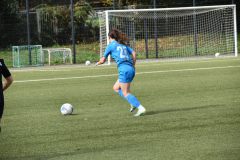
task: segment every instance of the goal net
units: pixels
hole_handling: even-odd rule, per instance
[[[56,64],[64,64],[68,63],[72,64],[72,53],[70,48],[44,48],[43,51],[44,57],[44,61],[48,63],[49,65]]]
[[[18,67],[35,66],[40,66],[44,65],[44,60],[42,52],[42,46],[40,45],[24,45],[22,46],[12,46],[12,51],[13,63],[13,67]]]
[[[138,58],[142,58],[183,59],[189,59],[197,57],[214,57],[216,53],[221,56],[237,56],[237,40],[236,17],[236,5],[222,5],[220,6],[205,6],[195,7],[173,8],[151,9],[112,10],[109,10],[98,13],[100,26],[100,56],[102,56],[107,45],[109,43],[108,38],[108,34],[111,29],[115,28],[127,34],[130,39],[129,44],[138,54]]]

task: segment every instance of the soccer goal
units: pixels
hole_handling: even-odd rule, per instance
[[[43,60],[49,64],[49,65],[54,64],[64,64],[68,63],[72,64],[72,53],[70,48],[45,48],[43,49],[44,59],[46,60]]]
[[[40,66],[44,65],[44,58],[42,52],[42,46],[40,45],[23,45],[21,46],[12,46],[12,51],[13,63],[13,67],[18,67],[35,66]]]
[[[223,57],[230,56],[237,56],[237,37],[236,14],[236,5],[221,5],[219,6],[204,6],[194,7],[172,8],[150,9],[113,10],[109,10],[98,13],[100,26],[100,56],[102,56],[107,45],[109,43],[108,38],[108,34],[111,29],[114,28],[118,29],[127,34],[130,39],[129,44],[138,54],[138,58],[151,58],[174,59],[186,59],[210,57],[215,57],[216,54]]]

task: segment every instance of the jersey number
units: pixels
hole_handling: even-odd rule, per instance
[[[128,60],[129,59],[126,48],[124,48],[120,46],[119,47],[118,45],[117,50],[120,51],[120,58],[123,59]]]

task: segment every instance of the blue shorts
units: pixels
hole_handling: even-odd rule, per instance
[[[132,82],[133,79],[135,75],[135,71],[134,67],[127,65],[121,65],[118,69],[119,74],[118,78],[120,83],[128,83]]]

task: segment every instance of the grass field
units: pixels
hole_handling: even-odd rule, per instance
[[[117,78],[115,65],[110,66],[88,67],[78,65],[74,66],[65,66],[38,68],[24,70],[20,69],[11,70],[16,82],[5,93],[6,104],[0,136],[0,160],[30,160],[34,159],[41,160],[168,160],[240,160],[240,58],[229,58],[200,61],[178,62],[164,62],[138,63],[137,68],[137,73],[132,87],[132,91],[147,109],[146,115],[141,117],[134,117],[129,111],[129,104],[112,91],[112,86]],[[70,102],[74,107],[74,114],[70,116],[62,116],[59,111],[61,104]]]

